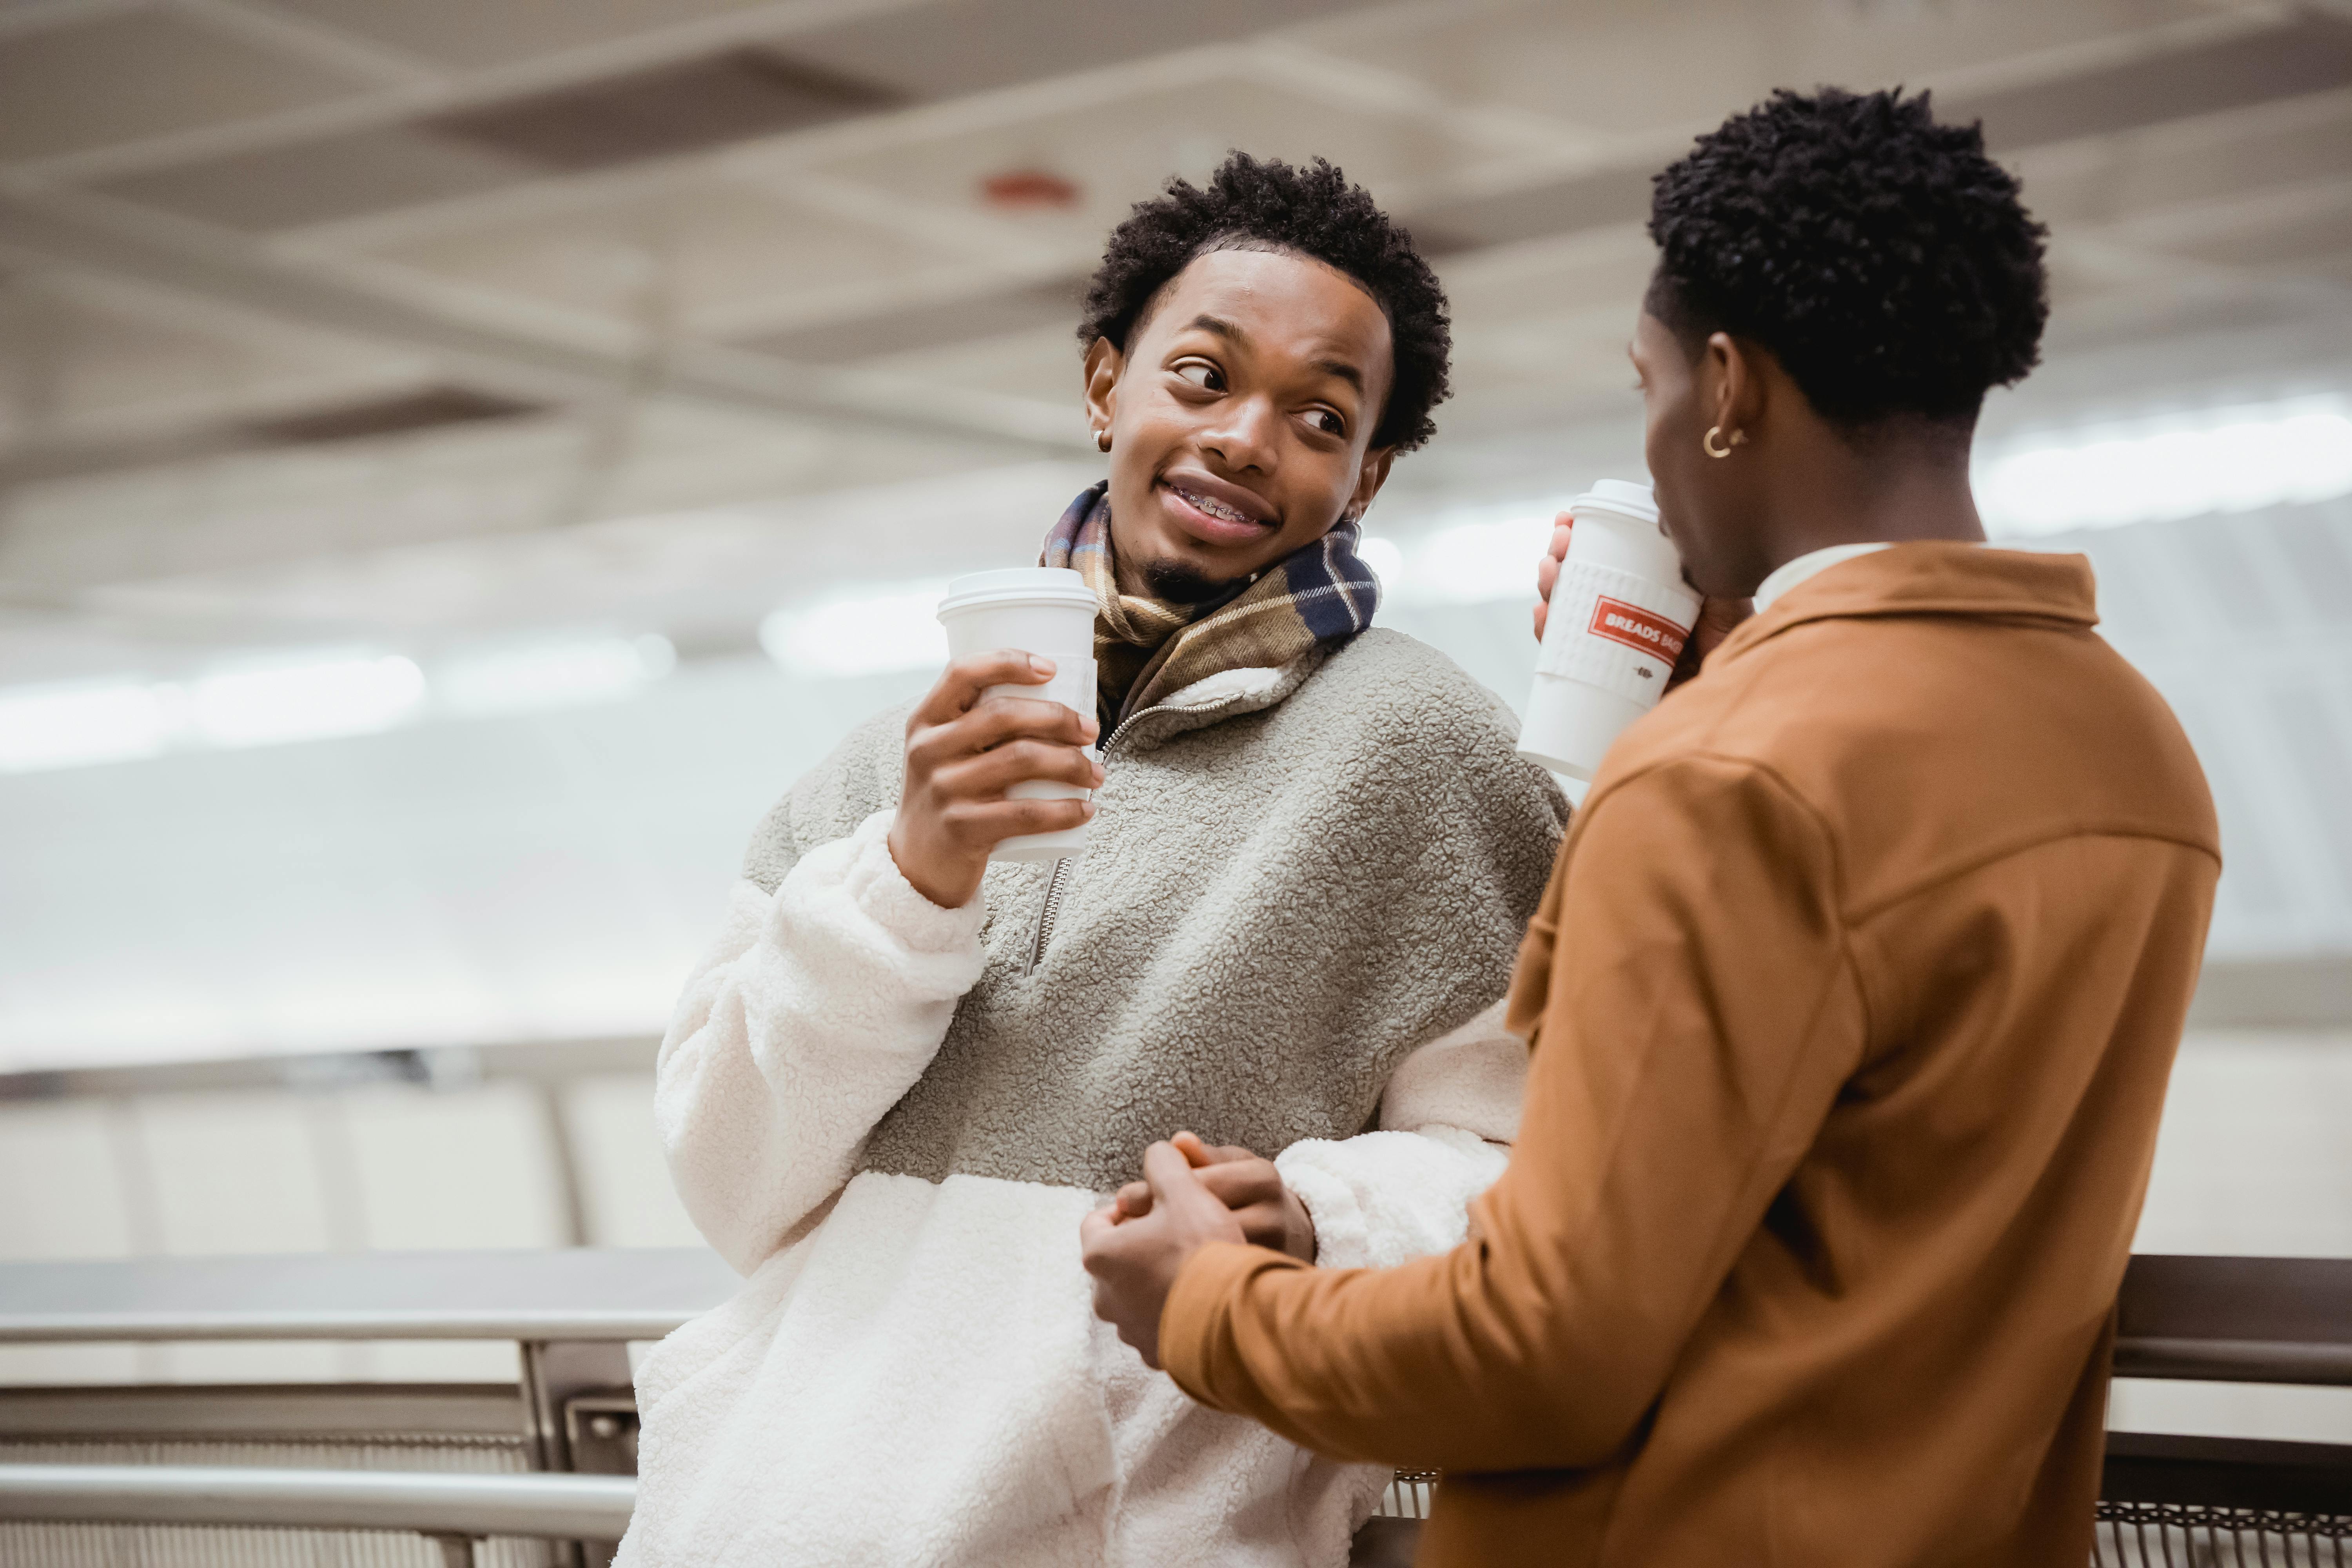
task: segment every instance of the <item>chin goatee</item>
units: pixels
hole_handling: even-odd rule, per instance
[[[1152,597],[1174,604],[1197,605],[1227,594],[1232,585],[1215,582],[1193,566],[1176,561],[1154,561],[1145,564],[1140,574]]]

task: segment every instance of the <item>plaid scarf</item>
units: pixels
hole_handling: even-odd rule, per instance
[[[1316,646],[1343,642],[1370,625],[1379,599],[1379,580],[1354,552],[1360,528],[1350,519],[1208,603],[1188,605],[1120,593],[1116,580],[1106,480],[1078,494],[1046,538],[1040,564],[1078,569],[1098,597],[1095,638],[1101,721],[1106,737],[1119,721],[1204,678],[1234,668],[1280,668]]]

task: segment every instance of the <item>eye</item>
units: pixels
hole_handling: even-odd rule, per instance
[[[1317,428],[1332,437],[1345,438],[1347,432],[1344,420],[1338,414],[1327,409],[1318,409],[1309,413],[1308,419]]]
[[[1206,391],[1220,392],[1226,390],[1226,383],[1223,372],[1212,363],[1199,360],[1189,360],[1173,367],[1176,375]]]

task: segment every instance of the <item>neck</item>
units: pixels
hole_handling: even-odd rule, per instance
[[[1969,482],[1969,444],[1965,437],[1885,435],[1858,444],[1824,427],[1792,454],[1780,482],[1768,488],[1779,503],[1768,505],[1758,533],[1762,549],[1762,575],[1813,551],[1845,544],[1942,540],[1980,542],[1986,538]]]

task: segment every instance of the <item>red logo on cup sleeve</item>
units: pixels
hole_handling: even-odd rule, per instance
[[[1660,615],[1608,596],[1599,597],[1587,631],[1670,663],[1677,660],[1685,642],[1686,630]]]

